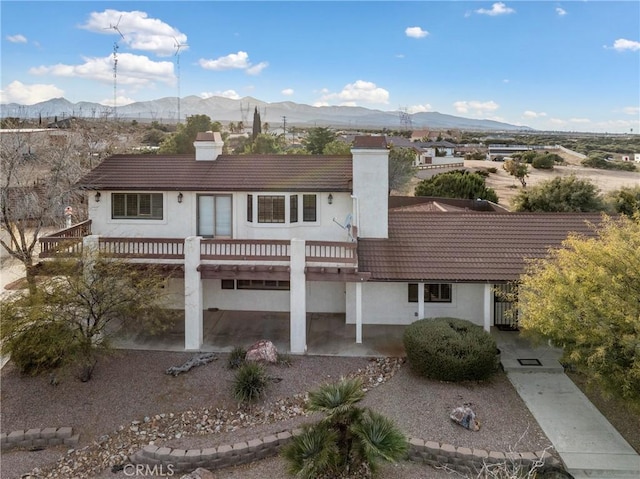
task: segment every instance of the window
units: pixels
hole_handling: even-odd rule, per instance
[[[297,223],[298,221],[298,196],[296,195],[291,195],[290,198],[290,223]]]
[[[249,222],[253,222],[253,195],[249,194],[248,196],[247,194],[247,221]]]
[[[290,281],[278,280],[237,280],[237,289],[254,290],[290,290]]]
[[[285,196],[258,196],[258,223],[285,223]]]
[[[163,193],[112,193],[112,219],[144,219],[163,220]]]
[[[316,195],[312,194],[304,194],[303,197],[303,222],[313,222],[317,221]]]
[[[452,302],[452,285],[448,283],[443,283],[439,284],[424,284],[424,302]],[[418,284],[413,283],[408,285],[408,302],[418,302]]]
[[[235,280],[231,279],[222,279],[221,282],[221,289],[231,289],[231,290],[235,289]]]

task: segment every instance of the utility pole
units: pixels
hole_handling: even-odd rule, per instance
[[[283,122],[283,133],[286,138],[286,116],[282,116]]]

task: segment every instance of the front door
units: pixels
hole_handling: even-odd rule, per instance
[[[232,238],[232,195],[198,195],[197,214],[197,218],[198,228],[197,235],[206,238]]]
[[[517,290],[517,286],[511,283],[504,284],[494,284],[494,326],[501,330],[518,330]]]

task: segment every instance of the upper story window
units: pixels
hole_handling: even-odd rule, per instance
[[[112,193],[112,219],[140,219],[163,220],[163,193]]]
[[[251,194],[247,195],[247,221],[249,222],[253,222],[253,196],[254,195]]]
[[[290,198],[290,223],[297,223],[298,221],[298,195],[291,195]]]
[[[442,283],[438,284],[424,284],[424,302],[452,302],[452,285],[449,283]],[[408,302],[418,302],[418,284],[414,283],[410,283],[408,286]]]
[[[315,194],[304,194],[303,197],[303,222],[317,222],[317,213],[316,198],[317,198]]]
[[[285,223],[285,196],[258,196],[258,223]]]

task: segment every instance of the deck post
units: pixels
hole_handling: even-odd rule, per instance
[[[305,354],[307,349],[306,334],[306,279],[305,275],[306,247],[304,240],[296,239],[292,239],[290,250],[290,353]]]
[[[203,297],[201,275],[198,269],[200,262],[200,247],[201,237],[192,236],[185,239],[184,250],[185,259],[184,264],[185,306],[185,350],[199,351],[202,347],[203,341]]]
[[[492,298],[492,285],[489,283],[485,283],[484,288],[484,330],[490,333],[491,323],[491,317],[492,303],[493,305]]]
[[[362,344],[363,338],[362,329],[362,283],[358,281],[355,285],[356,321],[356,344]]]

